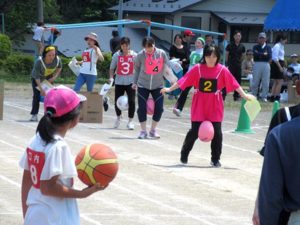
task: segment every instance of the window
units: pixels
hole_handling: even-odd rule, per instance
[[[197,29],[201,29],[201,17],[194,17],[182,16],[181,21],[181,26],[186,27]]]
[[[290,37],[288,37],[288,43],[295,44],[299,44],[300,42],[300,32],[298,31],[294,31],[290,32]]]
[[[163,23],[164,25],[165,21],[165,16],[161,15],[151,15],[151,20],[152,22]],[[151,29],[156,30],[163,30],[163,28],[153,27],[151,27]]]

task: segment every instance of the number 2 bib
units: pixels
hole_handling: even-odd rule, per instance
[[[32,182],[34,187],[38,189],[40,188],[40,179],[41,175],[45,162],[45,153],[43,152],[38,152],[31,149],[27,148],[26,153],[27,151],[27,156],[29,169],[31,177]]]
[[[120,75],[124,76],[133,74],[134,67],[133,56],[118,56],[118,57],[117,74]]]
[[[155,75],[160,74],[163,68],[164,63],[164,59],[160,56],[159,58],[155,59],[152,58],[152,56],[146,56],[145,63],[145,73],[149,75]]]
[[[220,71],[217,75],[215,79],[210,79],[201,77],[201,71],[200,66],[201,68],[200,64],[198,67],[200,76],[199,85],[199,91],[205,93],[218,93],[218,79],[224,67],[222,67]]]
[[[202,92],[209,93],[213,93],[217,92],[218,88],[217,90],[217,79],[210,79],[200,78],[199,85],[199,90]]]

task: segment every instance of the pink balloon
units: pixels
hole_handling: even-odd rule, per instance
[[[198,132],[198,136],[201,141],[205,142],[209,142],[213,139],[214,135],[214,128],[211,122],[209,121],[203,121],[201,124]]]
[[[147,114],[149,115],[153,115],[154,113],[155,106],[155,102],[154,102],[153,98],[149,97],[147,101]]]

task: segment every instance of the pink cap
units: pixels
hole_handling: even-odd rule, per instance
[[[81,100],[77,93],[71,89],[67,87],[63,86],[64,87],[56,87],[50,90],[46,95],[44,101],[44,109],[46,114],[49,108],[53,108],[56,112],[51,116],[54,117],[60,117],[72,111],[73,110],[80,104]]]

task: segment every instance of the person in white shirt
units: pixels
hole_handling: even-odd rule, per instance
[[[85,37],[85,41],[86,41],[88,46],[86,50],[82,53],[82,61],[78,62],[81,66],[80,71],[79,77],[78,75],[74,88],[74,91],[79,92],[82,86],[86,83],[88,92],[92,92],[95,83],[97,78],[97,60],[104,61],[104,58],[99,47],[98,38],[97,34],[93,33],[90,33],[89,35]]]
[[[287,41],[287,37],[283,34],[279,34],[276,38],[274,47],[272,49],[272,53],[271,74],[271,79],[273,79],[273,85],[270,96],[269,97],[269,101],[273,102],[275,101],[279,101],[280,99],[280,94],[284,76],[284,71],[285,63],[284,58],[285,54],[284,47]]]
[[[80,218],[76,198],[85,198],[96,192],[105,188],[100,186],[98,183],[82,190],[77,190],[73,188],[74,179],[77,175],[75,163],[69,147],[64,139],[67,132],[78,124],[80,115],[81,101],[80,97],[72,90],[66,87],[58,87],[50,90],[45,97],[44,105],[45,113],[38,125],[36,134],[31,140],[19,163],[24,170],[23,174],[21,194],[22,196],[22,205],[24,221],[24,225],[80,225]]]
[[[39,56],[41,56],[43,52],[44,48],[44,32],[49,29],[45,27],[43,22],[39,22],[38,21],[37,26],[34,30],[33,41],[35,42],[37,49],[36,54]]]

